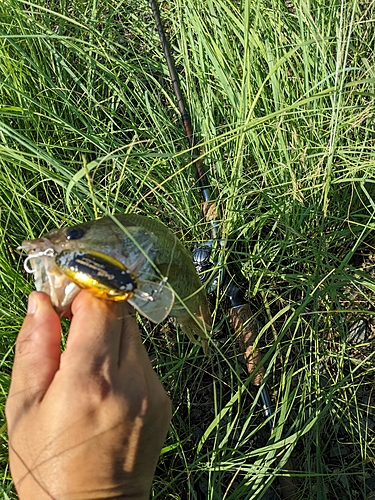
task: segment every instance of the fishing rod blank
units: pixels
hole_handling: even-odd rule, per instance
[[[262,403],[265,415],[268,419],[272,431],[274,424],[267,388],[263,382],[265,372],[264,367],[259,367],[262,357],[259,350],[254,350],[253,346],[258,333],[257,322],[252,319],[251,309],[242,291],[229,276],[227,272],[223,269],[219,277],[219,285],[231,302],[231,308],[229,312],[234,329],[239,338],[243,349],[249,375],[254,374],[252,383],[256,386],[260,386]],[[192,151],[193,163],[197,171],[199,183],[205,203],[213,204],[210,196],[209,185],[196,145],[190,118],[186,108],[174,62],[163,27],[158,6],[156,0],[149,0],[168,67],[178,105],[189,145]],[[213,242],[193,249],[193,256],[196,267],[204,271],[213,266],[210,262],[210,254]],[[217,239],[218,229],[218,223],[211,219],[213,240]]]

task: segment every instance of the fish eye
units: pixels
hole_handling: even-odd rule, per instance
[[[79,228],[69,228],[68,230],[67,228],[65,235],[67,240],[73,240],[80,239],[84,234],[84,233],[83,229]]]

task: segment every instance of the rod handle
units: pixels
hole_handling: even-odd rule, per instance
[[[237,335],[241,349],[244,354],[247,368],[249,374],[252,374],[261,362],[262,356],[258,349],[253,350],[253,345],[257,336],[259,333],[259,324],[253,317],[251,309],[249,304],[244,304],[230,309],[229,312],[233,327]],[[260,386],[265,373],[264,367],[260,367],[252,382],[253,385]]]

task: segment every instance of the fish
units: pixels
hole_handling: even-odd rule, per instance
[[[49,294],[54,308],[61,315],[66,311],[79,291],[85,289],[104,300],[128,301],[139,313],[155,323],[160,323],[169,315],[176,318],[182,330],[190,340],[203,346],[204,352],[208,351],[208,341],[212,323],[207,296],[188,251],[170,229],[162,223],[154,219],[136,214],[120,214],[113,217],[105,217],[69,227],[54,229],[39,238],[22,242],[19,250],[28,253],[24,264],[27,272],[33,273],[36,289]]]

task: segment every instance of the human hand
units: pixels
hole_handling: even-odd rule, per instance
[[[60,322],[47,294],[35,291],[30,295],[28,312],[18,337],[10,391],[6,407],[9,438],[9,457],[12,476],[21,500],[48,499],[68,500],[95,499],[147,499],[160,451],[166,436],[171,416],[171,403],[155,373],[142,343],[132,308],[128,304],[104,301],[82,290],[72,304],[72,319],[66,349],[61,355],[60,348]]]

